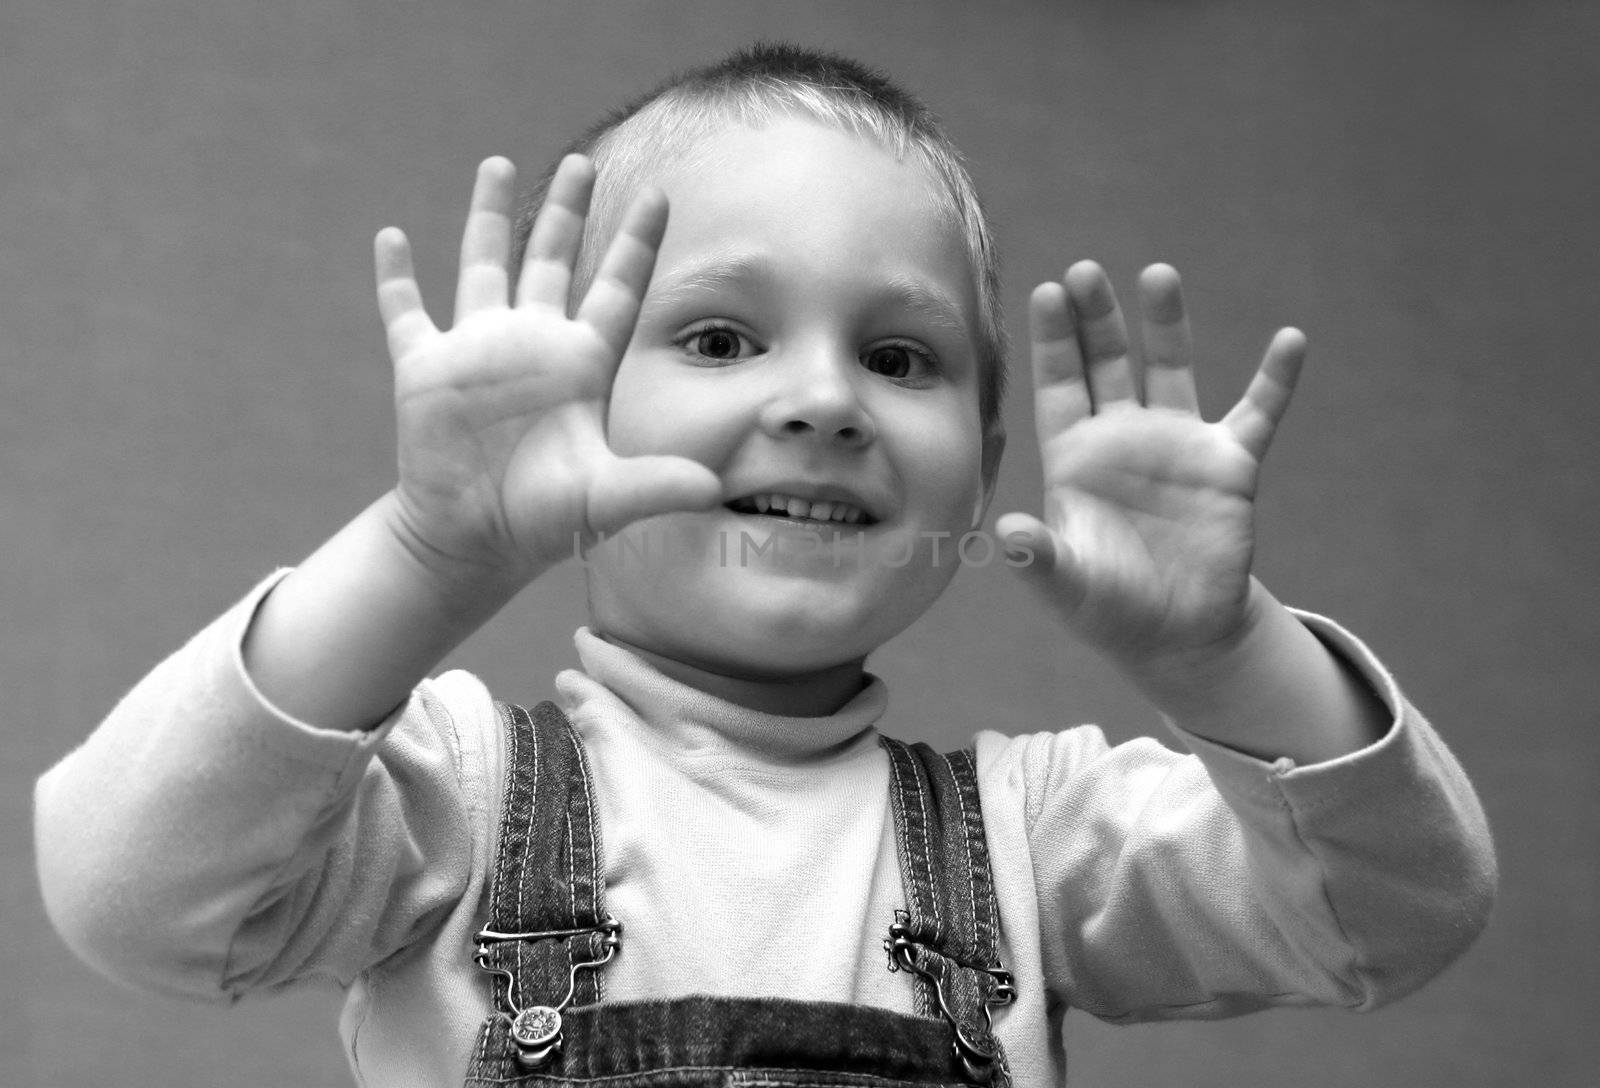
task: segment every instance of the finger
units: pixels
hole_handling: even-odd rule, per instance
[[[635,197],[607,250],[594,279],[578,310],[577,319],[590,325],[605,339],[619,359],[629,342],[652,271],[667,219],[667,198],[658,190],[650,187]]]
[[[473,312],[506,305],[508,292],[507,264],[510,247],[510,219],[516,171],[508,159],[493,156],[479,165],[461,245],[455,308],[456,321]]]
[[[1022,578],[1046,594],[1053,603],[1069,613],[1077,607],[1083,598],[1072,549],[1036,517],[1013,511],[1002,516],[996,521],[996,531],[1003,541],[1007,565],[1013,566]]]
[[[1280,329],[1269,345],[1262,362],[1242,398],[1221,421],[1259,462],[1264,457],[1279,423],[1286,412],[1306,356],[1307,341],[1297,328]]]
[[[1137,377],[1129,350],[1128,334],[1122,311],[1104,270],[1093,261],[1081,261],[1066,270],[1065,285],[1075,313],[1091,398],[1096,412],[1113,404],[1138,401]]]
[[[1060,283],[1049,282],[1038,286],[1030,296],[1029,315],[1036,429],[1042,445],[1091,414],[1091,401],[1085,378],[1077,331],[1067,293]]]
[[[568,296],[593,192],[595,173],[592,163],[584,156],[575,154],[564,157],[553,176],[545,199],[532,227],[517,288],[517,304],[537,303],[557,307],[565,314],[569,301]]]
[[[384,228],[375,238],[374,251],[377,298],[392,359],[403,358],[420,340],[437,332],[425,309],[415,277],[409,243],[404,233],[396,228]]]
[[[588,528],[593,533],[613,533],[639,519],[668,512],[710,509],[721,498],[721,485],[714,473],[703,465],[686,458],[669,456],[641,456],[615,459],[598,473],[590,487],[587,512]]]
[[[1144,354],[1143,376],[1146,406],[1198,414],[1198,403],[1193,371],[1193,355],[1190,328],[1183,301],[1178,273],[1169,264],[1154,264],[1145,269],[1139,278]]]

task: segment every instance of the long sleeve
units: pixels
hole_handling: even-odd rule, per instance
[[[1194,754],[1184,756],[1148,739],[1111,747],[1094,727],[999,741],[991,735],[979,748],[991,776],[1021,787],[1020,816],[1037,904],[1022,941],[1036,945],[1043,983],[1055,999],[1114,1021],[1229,1016],[1270,1005],[1319,1004],[1369,1009],[1416,989],[1459,955],[1486,923],[1496,882],[1495,861],[1483,813],[1465,776],[1442,742],[1361,644],[1326,620],[1302,616],[1325,641],[1354,664],[1391,708],[1395,722],[1380,741],[1347,757],[1301,768],[1286,759],[1269,764],[1191,736],[1181,737]]]
[[[435,693],[435,684],[473,685],[462,673],[421,687],[396,716],[364,735],[322,730],[280,716],[255,690],[243,668],[239,647],[244,626],[273,582],[269,580],[147,675],[88,739],[39,780],[35,800],[36,851],[45,906],[67,944],[100,971],[141,988],[201,999],[222,1000],[308,978],[347,984],[365,968],[411,940],[460,900],[480,851],[473,812],[498,792],[475,778],[479,768],[463,760],[454,720]],[[487,695],[455,702],[488,706]]]

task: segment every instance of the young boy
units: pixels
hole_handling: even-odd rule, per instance
[[[159,991],[222,1000],[318,978],[349,988],[342,1030],[358,1081],[377,1086],[633,1079],[641,1083],[1061,1083],[1060,1012],[1072,1005],[1113,1020],[1221,1016],[1286,1002],[1372,1007],[1417,987],[1465,948],[1485,921],[1495,873],[1481,810],[1455,762],[1362,646],[1327,620],[1286,611],[1250,575],[1255,478],[1305,352],[1297,332],[1279,332],[1242,401],[1215,425],[1198,417],[1177,275],[1157,265],[1140,278],[1146,359],[1134,364],[1119,306],[1099,268],[1084,262],[1031,298],[1036,409],[1045,473],[1044,519],[1009,513],[998,522],[1008,563],[1163,711],[1193,756],[1144,741],[1110,749],[1097,730],[977,738],[974,753],[941,758],[878,736],[886,694],[863,660],[927,608],[954,572],[953,543],[980,531],[1003,444],[999,410],[1004,356],[992,243],[969,181],[950,143],[918,103],[850,61],[764,46],[679,79],[598,128],[554,173],[519,261],[509,163],[482,164],[464,236],[453,326],[442,332],[425,315],[400,232],[377,236],[378,293],[396,373],[400,482],[295,570],[271,578],[144,679],[91,738],[40,781],[36,814],[44,898],[68,943],[105,972]],[[576,547],[588,581],[591,623],[576,636],[582,667],[557,677],[560,710],[503,711],[469,674],[423,677],[450,649]]]

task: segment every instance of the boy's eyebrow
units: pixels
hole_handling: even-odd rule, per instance
[[[744,252],[729,252],[710,255],[685,269],[652,280],[644,305],[651,308],[674,306],[696,294],[716,292],[732,284],[746,283],[759,290],[773,280],[774,265],[768,257]],[[875,293],[882,301],[897,305],[922,317],[934,325],[963,336],[970,332],[970,324],[964,315],[965,309],[943,289],[906,274],[895,274]]]
[[[885,292],[888,297],[937,326],[952,332],[964,335],[969,332],[969,322],[964,318],[962,307],[943,290],[935,286],[906,276],[896,275],[889,280]]]
[[[674,305],[697,293],[712,293],[738,281],[764,281],[770,279],[771,265],[766,259],[747,253],[726,252],[712,254],[685,269],[666,276],[653,278],[647,291],[645,305],[653,307]]]

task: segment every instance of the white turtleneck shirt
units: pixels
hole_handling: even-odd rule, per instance
[[[69,946],[102,971],[155,992],[218,1001],[322,980],[348,991],[340,1028],[357,1082],[386,1088],[459,1084],[491,1002],[489,978],[472,964],[473,933],[484,923],[504,775],[504,741],[490,692],[463,671],[425,682],[392,718],[367,734],[329,731],[285,717],[258,693],[242,666],[241,638],[270,579],[149,674],[86,741],[40,780],[35,800],[38,855],[45,905]],[[1060,1016],[1070,1006],[1113,1020],[1222,1016],[1275,1004],[1377,1005],[1414,989],[1456,956],[1483,926],[1495,882],[1494,860],[1481,809],[1457,763],[1364,647],[1326,619],[1302,619],[1366,678],[1395,715],[1391,729],[1368,749],[1316,766],[1263,762],[1181,733],[1189,756],[1148,739],[1111,747],[1095,727],[975,739],[981,801],[1001,917],[1001,954],[1020,995],[995,1021],[1018,1088],[1055,1088],[1065,1077]],[[903,904],[885,754],[877,739],[888,696],[876,678],[833,716],[793,718],[749,711],[669,679],[632,653],[579,630],[580,667],[557,676],[558,700],[584,742],[598,802],[608,910],[625,923],[623,951],[603,971],[604,1001],[706,994],[854,1002],[913,1013],[912,977],[889,971],[882,939]]]

